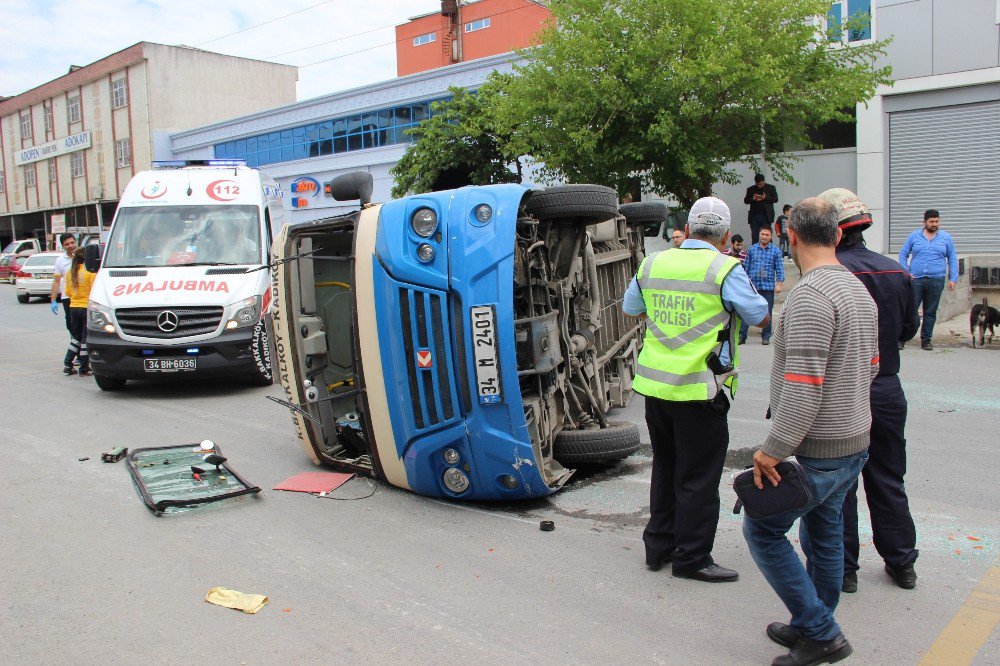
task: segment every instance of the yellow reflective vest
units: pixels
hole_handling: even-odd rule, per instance
[[[721,297],[722,285],[729,272],[741,264],[738,259],[707,248],[675,248],[647,256],[639,267],[637,279],[645,304],[648,321],[643,347],[640,353],[633,388],[641,394],[670,401],[705,401],[714,399],[723,384],[734,393],[736,388],[736,375],[717,377],[707,364],[709,353],[720,352],[723,341],[728,341],[734,368],[738,362],[737,334],[740,323],[737,315],[726,311]]]

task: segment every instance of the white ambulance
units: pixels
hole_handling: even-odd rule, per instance
[[[285,224],[280,191],[273,179],[236,161],[207,160],[202,162],[154,162],[155,170],[138,173],[127,186],[119,202],[90,298],[87,342],[96,383],[103,390],[121,390],[129,379],[161,379],[196,376],[241,376],[263,386],[272,383],[269,341],[269,260],[272,237]]]

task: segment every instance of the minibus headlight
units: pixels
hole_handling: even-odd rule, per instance
[[[459,453],[453,448],[449,448],[444,450],[442,455],[445,462],[450,465],[453,465],[458,463],[460,459]]]
[[[433,261],[435,254],[434,247],[427,243],[421,243],[417,249],[417,256],[420,261],[426,263]]]
[[[116,331],[113,321],[113,317],[111,309],[91,299],[88,306],[88,330],[100,331],[108,333],[115,333]]]
[[[431,208],[420,208],[414,214],[411,220],[411,226],[414,232],[419,236],[423,238],[429,238],[436,230],[438,221],[437,214]]]
[[[469,480],[465,473],[455,467],[451,467],[445,470],[443,477],[443,481],[446,488],[454,494],[460,494],[466,491],[470,484]]]
[[[491,220],[493,216],[493,209],[487,204],[480,204],[474,208],[474,215],[477,221],[482,224],[488,224]]]

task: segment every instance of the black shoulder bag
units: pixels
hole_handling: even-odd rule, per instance
[[[800,464],[794,461],[785,460],[778,463],[775,468],[782,480],[774,487],[766,477],[763,480],[763,489],[758,489],[754,483],[753,469],[751,468],[737,475],[734,480],[734,489],[738,498],[732,511],[737,515],[744,506],[750,519],[758,519],[772,516],[802,508],[814,499],[812,486]]]

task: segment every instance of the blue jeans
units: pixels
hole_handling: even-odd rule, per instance
[[[768,305],[768,312],[769,316],[773,316],[774,296],[774,290],[758,290],[759,294],[764,297]],[[739,337],[740,340],[746,340],[750,325],[746,322],[741,322]],[[771,338],[772,330],[772,324],[769,322],[767,326],[762,331],[762,340],[768,340]]]
[[[936,320],[936,315],[941,296],[945,286],[946,277],[922,277],[913,279],[914,295],[917,305],[921,306],[923,319],[920,334],[921,341],[931,341],[933,330]]]
[[[842,631],[833,616],[838,603],[844,574],[843,503],[846,494],[856,481],[868,457],[867,450],[847,457],[830,459],[798,457],[798,461],[806,471],[814,492],[814,500],[802,509],[756,520],[744,517],[743,532],[754,561],[791,614],[790,625],[807,638],[820,641],[832,640]],[[786,535],[796,519],[800,519],[800,542],[807,561],[804,567]]]

